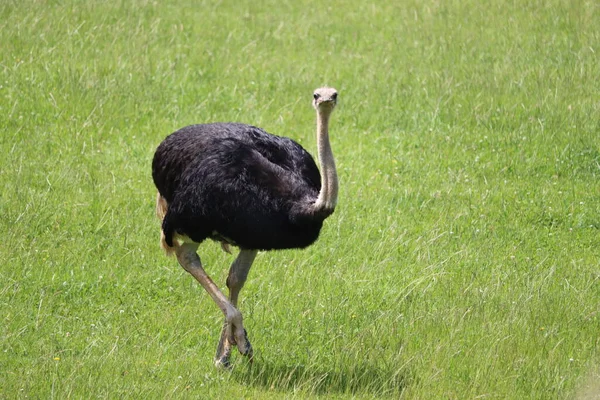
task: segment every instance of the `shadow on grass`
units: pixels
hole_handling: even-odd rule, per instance
[[[289,365],[282,363],[270,363],[266,361],[258,361],[246,368],[237,369],[233,375],[234,379],[245,385],[260,386],[267,390],[286,391],[301,391],[313,394],[339,393],[354,394],[366,393],[374,395],[383,395],[400,394],[409,383],[408,371],[401,369],[396,371],[365,364],[334,365],[329,368],[325,365]]]

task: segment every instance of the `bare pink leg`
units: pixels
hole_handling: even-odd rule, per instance
[[[237,344],[239,352],[247,356],[252,363],[253,351],[245,330],[239,332],[239,327],[232,327],[226,318],[222,331],[215,358],[215,364],[218,365],[228,366],[232,346]],[[227,286],[229,289],[229,299],[232,305],[237,308],[238,295],[244,284],[247,278],[249,270],[257,254],[257,250],[246,250],[242,249],[236,259],[231,266],[227,280]]]
[[[197,280],[209,294],[222,311],[225,317],[225,323],[224,332],[218,347],[227,350],[227,346],[223,342],[227,342],[230,354],[231,345],[237,344],[239,351],[244,355],[252,357],[252,348],[247,338],[245,330],[243,326],[242,315],[232,302],[223,294],[204,270],[199,257],[196,251],[199,245],[192,243],[184,243],[176,249],[177,258],[181,266]],[[233,275],[242,278],[241,285],[237,284],[235,292],[235,300],[245,280],[249,267],[245,268],[234,268],[237,261],[232,265],[232,269],[238,270],[242,271]],[[215,363],[218,366],[223,366],[227,367],[229,364],[228,356],[223,360],[223,353],[220,357],[218,354]],[[222,340],[225,334],[226,341]]]

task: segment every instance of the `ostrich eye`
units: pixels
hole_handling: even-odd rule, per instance
[[[316,101],[320,96],[318,93],[314,93],[313,96]]]
[[[333,101],[334,100],[337,100],[338,93],[334,93],[332,96]]]

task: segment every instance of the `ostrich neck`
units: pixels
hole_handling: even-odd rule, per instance
[[[335,163],[329,139],[328,128],[330,112],[317,112],[317,134],[318,156],[320,165],[321,185],[321,189],[314,206],[316,211],[326,210],[333,211],[337,203],[338,191],[338,181]]]

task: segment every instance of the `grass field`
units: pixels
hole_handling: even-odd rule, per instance
[[[598,398],[600,391],[600,4],[596,1],[576,0],[522,1],[498,0],[366,2],[357,0],[149,1],[4,0],[0,4],[0,319],[0,398],[286,398],[527,399]],[[310,105],[312,90],[325,84],[337,87],[341,98],[331,124],[332,143],[339,169],[341,194],[337,211],[325,224],[320,240],[308,250],[260,253],[242,293],[241,310],[257,355],[252,367],[236,353],[232,372],[215,370],[212,360],[223,316],[200,286],[159,248],[150,165],[155,148],[168,133],[188,124],[215,121],[243,121],[295,139],[315,155],[315,114]],[[210,242],[199,249],[208,272],[223,286],[232,257]]]

